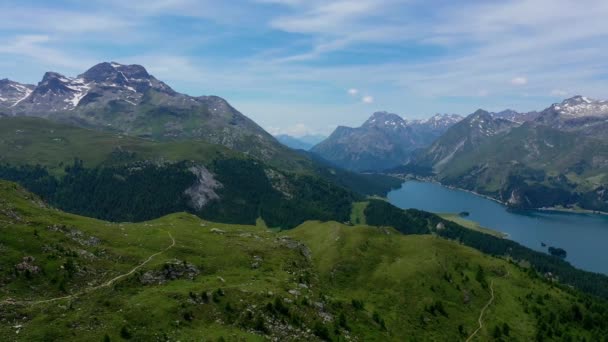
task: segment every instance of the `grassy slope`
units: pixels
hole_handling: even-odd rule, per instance
[[[605,183],[608,178],[608,169],[595,160],[608,159],[608,144],[602,141],[586,137],[579,134],[564,132],[541,126],[532,126],[527,124],[513,129],[507,134],[490,138],[486,143],[475,150],[459,156],[443,167],[439,174],[439,178],[457,178],[467,174],[472,169],[483,164],[488,168],[485,173],[478,175],[478,189],[487,192],[494,192],[501,189],[510,173],[515,172],[517,168],[525,167],[535,170],[542,170],[552,177],[570,170],[564,175],[581,191],[587,191]],[[578,174],[571,170],[578,169]]]
[[[109,223],[67,214],[45,207],[33,196],[11,183],[0,182],[0,280],[0,340],[101,340],[106,334],[113,340],[120,340],[121,330],[137,340],[193,340],[225,338],[229,340],[261,340],[263,330],[281,340],[291,339],[314,340],[313,332],[336,339],[355,336],[362,340],[403,340],[404,336],[416,340],[463,340],[476,328],[479,312],[489,299],[489,294],[475,278],[479,265],[485,270],[487,284],[494,280],[495,302],[488,308],[478,340],[488,340],[494,325],[510,324],[512,338],[525,341],[534,338],[536,322],[533,311],[526,311],[526,295],[543,296],[542,310],[565,312],[577,298],[539,279],[530,278],[525,271],[505,261],[483,255],[475,250],[432,236],[403,236],[390,228],[354,227],[332,222],[308,222],[293,231],[277,234],[262,227],[229,225],[206,222],[188,214],[174,214],[153,221],[136,224]],[[178,279],[159,285],[142,285],[138,277],[147,270],[162,270],[165,263],[174,258],[197,266],[201,273],[192,280]],[[51,303],[9,305],[4,300],[28,301],[52,298],[88,289],[131,269],[150,256],[170,246],[168,231],[176,239],[176,246],[159,255],[140,270],[109,287]],[[81,245],[65,232],[48,229],[54,225],[64,225],[100,239],[100,244],[95,246]],[[23,274],[16,276],[13,267],[25,256],[33,256],[44,272],[28,277]],[[219,288],[226,294],[206,303],[201,301],[203,292],[213,292]],[[445,315],[428,308],[440,301],[445,309]],[[70,277],[65,268],[70,258],[77,271]],[[589,332],[572,327],[571,333],[591,337]],[[295,241],[302,241],[312,251],[312,260],[307,260],[307,250]],[[351,304],[353,299],[363,301],[364,309],[360,310]],[[260,268],[253,268],[256,256],[262,259]],[[458,325],[464,326],[465,334],[458,333]],[[213,233],[213,228],[222,229],[223,233]]]
[[[208,165],[216,159],[238,159],[249,158],[246,154],[240,153],[219,145],[210,144],[200,140],[178,141],[156,141],[115,133],[90,130],[32,117],[6,117],[0,119],[0,162],[16,165],[39,164],[48,168],[51,173],[57,175],[62,174],[65,166],[72,164],[75,158],[83,159],[85,167],[91,168],[101,165],[122,164],[145,160],[174,162],[189,160]],[[396,178],[378,175],[362,175],[335,168],[313,159],[307,154],[302,154],[282,146],[269,165],[291,173],[311,174],[331,181],[336,184],[362,194],[384,194],[390,190],[399,186],[401,182]]]
[[[505,261],[483,255],[479,252],[433,236],[403,236],[391,229],[380,229],[361,226],[353,227],[332,223],[308,222],[288,234],[312,247],[314,263],[321,276],[321,285],[338,301],[349,301],[354,298],[364,301],[369,315],[377,311],[386,323],[387,331],[383,337],[353,323],[353,330],[368,340],[402,339],[405,335],[414,340],[459,340],[469,335],[457,333],[461,324],[468,333],[474,331],[480,310],[489,300],[490,294],[475,280],[477,267],[481,266],[486,271],[488,284],[494,280],[495,301],[489,308],[484,317],[484,327],[479,334],[478,340],[490,340],[493,333],[492,328],[508,323],[512,330],[511,335],[512,340],[531,340],[536,330],[533,314],[525,312],[526,301],[525,296],[531,293],[548,295],[550,299],[545,303],[549,311],[567,307],[574,297],[539,280],[534,280],[523,270]],[[429,313],[426,309],[441,300],[447,315]],[[470,296],[470,302],[464,303],[465,292]]]
[[[18,165],[36,163],[47,167],[54,173],[62,173],[65,165],[70,165],[76,157],[82,159],[87,167],[93,167],[108,162],[113,152],[122,150],[134,153],[134,160],[162,160],[171,161],[192,160],[200,162],[208,162],[220,156],[237,158],[243,155],[218,145],[214,145],[199,141],[165,142],[161,143],[139,138],[84,129],[57,123],[38,118],[20,117],[18,118],[0,118],[0,148],[3,152],[0,157],[0,161]]]
[[[467,228],[484,233],[503,238],[507,235],[498,231],[483,227],[476,222],[462,218],[459,214],[439,214],[440,217],[446,220],[451,221],[460,225]]]

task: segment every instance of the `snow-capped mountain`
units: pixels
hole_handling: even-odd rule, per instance
[[[608,101],[591,99],[584,96],[576,96],[552,105],[541,112],[536,120],[537,123],[549,126],[558,129],[566,131],[581,131],[588,135],[602,137],[606,137],[608,130]]]
[[[278,154],[286,153],[287,149],[254,122],[236,110],[225,100],[216,96],[203,96],[195,97],[179,93],[147,72],[145,68],[139,65],[125,65],[114,62],[105,62],[96,65],[77,77],[68,77],[55,72],[47,72],[36,86],[24,85],[6,80],[0,82],[0,113],[5,116],[35,116],[68,123],[89,128],[119,131],[134,135],[158,139],[201,139],[215,144],[219,144],[269,160]]]
[[[147,73],[146,69],[138,65],[124,65],[113,62],[109,63],[105,62],[97,65],[75,78],[68,77],[55,72],[47,72],[30,94],[10,110],[15,114],[26,113],[46,117],[55,112],[73,111],[80,107],[85,107],[92,104],[96,106],[105,105],[112,101],[119,102],[124,105],[136,106],[141,102],[146,92],[151,89],[171,95],[178,95],[170,87]]]
[[[17,105],[26,98],[30,95],[35,87],[34,85],[23,84],[6,79],[2,79],[0,82],[0,109],[5,108],[9,108],[13,107]]]
[[[579,95],[565,100],[558,104],[554,104],[549,108],[565,117],[577,118],[584,117],[590,117],[588,116],[597,117],[608,116],[608,101],[591,99],[587,97]]]
[[[383,111],[375,113],[358,128],[340,126],[325,140],[314,147],[311,151],[340,166],[357,171],[376,170],[385,170],[407,162],[414,150],[428,146],[446,130],[463,118],[456,115],[436,115],[429,119],[408,121],[396,114]]]

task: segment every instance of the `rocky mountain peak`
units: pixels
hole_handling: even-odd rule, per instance
[[[392,127],[396,128],[401,127],[407,127],[407,122],[397,114],[391,113],[384,111],[379,111],[381,112],[376,112],[364,123],[362,127]]]
[[[473,114],[472,112],[471,117],[484,117],[491,118],[492,116],[488,111],[481,109],[477,109]]]
[[[430,127],[434,129],[446,128],[451,126],[461,121],[463,118],[462,116],[455,114],[441,114],[439,113],[427,119],[421,120],[416,120],[410,123],[410,125],[425,125]]]
[[[68,78],[61,74],[54,72],[46,72],[36,88],[34,94],[44,95],[49,93],[58,94],[66,94],[73,93],[74,89],[70,88],[69,85],[74,81]]]
[[[16,105],[30,95],[35,86],[26,84],[22,84],[10,80],[5,78],[5,79],[0,80],[0,107],[12,107]]]
[[[139,65],[124,65],[114,62],[103,62],[94,66],[81,75],[79,76],[89,82],[110,82],[116,84],[124,85],[134,81],[150,80],[151,76],[143,66]]]
[[[560,115],[573,118],[586,117],[593,117],[608,116],[608,101],[602,101],[589,98],[581,95],[578,95],[565,100],[558,104],[554,104],[548,109]]]

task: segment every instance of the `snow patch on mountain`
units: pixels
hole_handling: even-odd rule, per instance
[[[608,116],[608,101],[602,101],[593,99],[583,96],[577,96],[565,100],[558,104],[552,104],[551,109],[563,116],[572,118],[589,117],[597,117]]]

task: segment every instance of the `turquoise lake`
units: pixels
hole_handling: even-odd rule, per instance
[[[604,215],[581,214],[539,211],[514,211],[498,203],[480,196],[464,191],[450,189],[435,183],[408,181],[403,184],[401,188],[388,193],[388,198],[391,203],[403,209],[413,208],[438,213],[459,213],[465,211],[470,213],[469,219],[477,222],[485,227],[508,234],[510,239],[535,250],[546,252],[549,245],[565,249],[568,254],[566,260],[576,267],[593,272],[608,274],[608,216]],[[542,247],[540,243],[545,243],[547,247]]]

